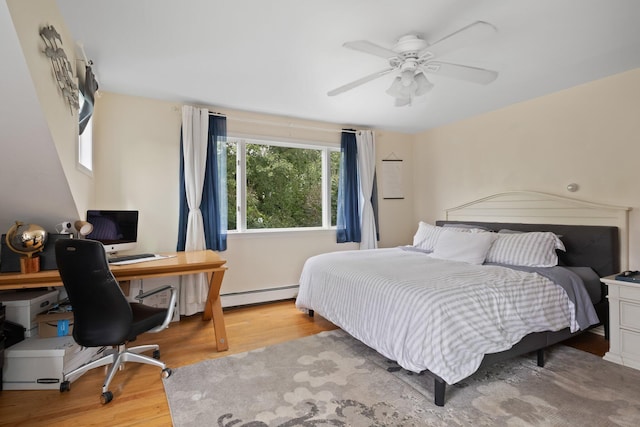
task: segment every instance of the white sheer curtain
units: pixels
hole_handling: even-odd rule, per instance
[[[182,106],[182,134],[184,159],[185,189],[187,203],[189,207],[185,247],[185,251],[202,250],[206,249],[203,218],[200,210],[204,181],[206,164],[209,114],[208,109],[200,109],[189,106]],[[208,289],[207,277],[205,273],[181,276],[180,295],[180,315],[191,315],[204,310]]]
[[[375,137],[373,131],[367,130],[356,132],[356,138],[360,188],[360,196],[359,205],[361,229],[361,236],[360,249],[373,249],[377,248],[376,228],[373,207],[371,202],[375,173]]]

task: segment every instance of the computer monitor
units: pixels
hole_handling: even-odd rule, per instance
[[[121,251],[135,249],[137,242],[138,218],[139,214],[137,210],[88,210],[86,219],[93,227],[92,232],[85,238],[99,241],[103,244],[107,253],[112,254]]]

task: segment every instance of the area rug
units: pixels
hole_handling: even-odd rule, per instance
[[[433,402],[433,377],[430,373],[414,374],[404,370],[340,330],[336,330],[244,353],[206,361],[176,369],[164,384],[174,426],[258,427],[263,426],[481,426],[640,426],[640,371],[617,365],[585,352],[561,345],[553,347],[547,352],[545,368],[538,367],[534,356],[516,358],[484,369],[455,385],[447,387],[445,407],[436,407]]]

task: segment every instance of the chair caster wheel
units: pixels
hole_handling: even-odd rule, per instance
[[[113,396],[112,392],[108,391],[103,393],[102,394],[100,400],[103,405],[107,404],[113,400]]]
[[[164,370],[163,368],[161,375],[164,380],[172,375],[172,370],[169,368],[165,368]]]
[[[160,350],[154,350],[153,353],[152,357],[157,360],[161,359],[160,358]]]
[[[60,392],[70,391],[70,382],[68,381],[63,381],[60,385]]]

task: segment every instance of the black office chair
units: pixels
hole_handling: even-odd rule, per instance
[[[58,269],[71,304],[74,316],[73,337],[78,344],[85,347],[109,347],[104,356],[63,375],[63,381],[60,387],[61,392],[70,390],[70,382],[77,377],[94,368],[110,364],[102,389],[101,401],[104,405],[113,399],[113,395],[108,389],[111,381],[123,362],[138,362],[161,367],[163,379],[169,377],[172,372],[163,362],[159,361],[160,354],[158,345],[148,345],[126,348],[125,344],[136,339],[137,335],[146,332],[157,332],[167,327],[172,318],[176,300],[175,289],[171,286],[165,286],[137,296],[138,300],[163,291],[171,290],[169,308],[155,308],[139,303],[129,303],[110,270],[103,245],[99,242],[91,240],[61,239],[56,242],[55,250]],[[153,350],[153,358],[139,353]]]

